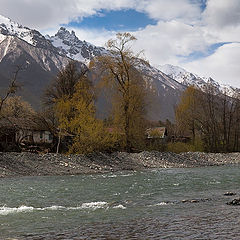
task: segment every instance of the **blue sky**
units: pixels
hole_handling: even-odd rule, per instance
[[[179,55],[179,57],[181,57],[186,60],[183,60],[185,63],[195,61],[197,60],[206,58],[206,57],[210,56],[215,53],[218,49],[219,48],[227,44],[231,44],[233,42],[218,42],[220,43],[215,43],[211,45],[204,51],[194,51],[188,55],[187,56]]]
[[[96,14],[92,16],[81,18],[83,19],[78,19],[78,21],[73,21],[69,23],[64,25],[66,27],[72,27],[90,29],[104,29],[110,31],[135,31],[139,29],[144,28],[148,25],[155,25],[157,24],[157,20],[151,19],[147,14],[140,12],[137,11],[133,9],[124,9],[126,10],[112,11],[102,10],[100,11]]]

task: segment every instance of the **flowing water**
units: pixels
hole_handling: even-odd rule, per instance
[[[0,179],[0,239],[240,239],[240,206],[230,206],[225,203],[240,196],[240,166],[225,166],[223,167],[215,167],[184,169],[168,169],[150,170],[142,172],[124,172],[95,175],[36,177]],[[223,194],[228,191],[237,192],[236,196],[228,197]]]

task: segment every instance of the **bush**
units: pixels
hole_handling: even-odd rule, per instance
[[[195,148],[193,145],[186,143],[181,142],[178,142],[174,143],[168,143],[167,146],[167,151],[176,153],[187,152],[192,152],[196,149]]]
[[[191,142],[184,143],[182,142],[168,143],[167,146],[167,151],[172,152],[178,153],[185,152],[204,152],[204,146],[203,142],[200,137],[196,137],[194,144]]]

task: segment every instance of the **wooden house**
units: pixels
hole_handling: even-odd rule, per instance
[[[0,119],[0,142],[2,146],[6,146],[10,144],[25,145],[34,145],[51,144],[53,141],[53,136],[49,130],[36,118],[30,118],[22,119],[16,118],[10,117],[12,118],[4,118]]]

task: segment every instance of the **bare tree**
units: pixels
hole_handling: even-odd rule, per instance
[[[75,87],[78,82],[84,77],[87,71],[87,69],[85,68],[81,68],[81,69],[77,66],[77,62],[73,61],[70,61],[66,66],[66,67],[59,71],[57,75],[53,80],[50,86],[47,87],[44,94],[44,102],[45,106],[51,106],[55,104],[57,100],[61,99],[63,96],[67,96],[72,97],[75,92]]]
[[[4,102],[12,95],[15,94],[19,87],[19,85],[17,83],[17,78],[19,74],[20,71],[23,70],[23,66],[16,66],[16,70],[14,71],[13,76],[10,80],[9,85],[7,89],[5,94],[1,97],[0,95],[0,115],[1,113]]]

